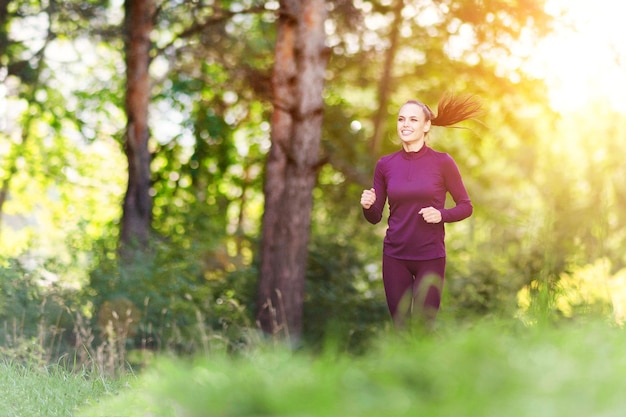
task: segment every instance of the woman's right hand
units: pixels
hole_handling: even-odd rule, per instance
[[[370,190],[364,190],[362,193],[360,202],[362,206],[364,209],[368,209],[375,203],[376,199],[375,189],[371,188]]]

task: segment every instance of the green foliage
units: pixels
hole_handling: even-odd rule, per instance
[[[15,363],[31,366],[43,366],[58,360],[73,350],[76,330],[71,311],[78,305],[76,291],[58,286],[57,284],[45,281],[40,269],[23,265],[16,260],[12,259],[3,262],[0,272],[0,358],[9,359]]]
[[[626,295],[625,287],[626,269],[623,268],[614,272],[610,260],[606,259],[600,259],[592,264],[581,266],[561,275],[558,280],[536,279],[526,286],[518,293],[519,316],[528,322],[556,322],[564,320],[605,320],[622,325],[625,319]]]
[[[206,347],[213,333],[222,337],[235,348],[251,319],[250,313],[245,307],[238,291],[225,284],[228,280],[228,265],[212,264],[214,256],[221,256],[225,262],[229,262],[228,257],[214,252],[212,247],[178,245],[182,242],[163,242],[153,246],[151,254],[129,265],[119,264],[115,252],[101,258],[92,272],[90,283],[86,290],[86,296],[93,305],[93,325],[101,340],[111,337],[120,338],[127,348],[144,348],[170,351],[184,354],[193,353]]]
[[[3,261],[2,269],[0,267],[0,317],[2,317],[3,326],[2,331],[2,344],[4,345],[9,341],[13,334],[24,335],[28,338],[36,337],[37,333],[36,326],[39,320],[39,309],[42,299],[41,290],[34,281],[37,279],[30,274],[15,261]]]
[[[307,346],[317,348],[322,347],[324,342],[331,339],[353,353],[365,350],[378,330],[390,320],[381,286],[381,282],[377,277],[366,273],[365,261],[353,246],[318,238],[311,246],[307,271],[307,282],[304,315],[304,330]]]
[[[189,361],[163,359],[141,376],[138,384],[129,390],[94,407],[83,408],[78,415],[88,416],[124,414],[130,416],[156,415],[163,416],[185,415],[276,416],[312,415],[319,416],[437,416],[468,415],[518,417],[543,415],[583,417],[594,415],[618,416],[625,406],[623,373],[626,367],[623,351],[626,347],[623,329],[596,322],[580,325],[526,327],[517,322],[484,321],[469,325],[450,325],[431,335],[419,332],[379,333],[379,346],[363,356],[355,357],[332,351],[315,357],[305,351],[289,352],[282,349],[256,349],[235,358],[218,354]]]

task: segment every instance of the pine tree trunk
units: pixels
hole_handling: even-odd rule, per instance
[[[320,164],[320,144],[323,113],[323,89],[327,55],[325,45],[324,23],[326,16],[326,7],[323,0],[281,0],[278,24],[273,79],[274,110],[272,117],[272,144],[266,165],[266,175],[264,187],[265,200],[260,251],[260,267],[257,300],[257,321],[265,333],[290,337],[296,344],[302,331],[305,278],[312,206],[312,192],[315,185]]]
[[[150,82],[149,71],[151,42],[150,37],[153,28],[154,0],[125,0],[125,39],[127,74],[127,86],[125,103],[127,116],[127,124],[125,140],[125,151],[128,161],[128,184],[123,206],[120,243],[122,253],[127,255],[138,249],[145,249],[149,241],[152,217],[152,199],[149,193],[151,184],[150,157],[148,146],[149,135],[148,122],[148,108],[150,100]]]

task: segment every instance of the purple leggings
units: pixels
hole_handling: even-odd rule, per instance
[[[439,309],[443,285],[446,261],[445,257],[429,260],[414,261],[398,259],[383,255],[382,269],[383,279],[388,307],[395,322],[402,321],[406,316],[416,315],[433,321]]]

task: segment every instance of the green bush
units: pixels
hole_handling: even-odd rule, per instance
[[[0,271],[0,356],[26,364],[44,364],[51,360],[56,360],[66,352],[72,337],[73,323],[67,307],[75,295],[71,290],[65,290],[53,284],[43,284],[42,278],[37,271],[26,268],[17,260],[13,259],[4,261]]]
[[[120,263],[115,253],[105,254],[91,272],[91,279],[85,291],[88,299],[93,306],[93,326],[101,338],[113,337],[126,339],[127,348],[165,350],[182,354],[193,353],[207,346],[207,339],[214,335],[227,340],[237,340],[241,332],[251,324],[251,318],[237,287],[230,285],[228,269],[220,268],[206,269],[202,260],[210,255],[212,248],[199,246],[181,247],[175,242],[160,242],[131,264]]]
[[[369,275],[356,247],[327,240],[317,239],[311,244],[309,253],[304,312],[304,337],[309,347],[319,348],[330,339],[353,352],[364,351],[375,331],[391,321],[386,305],[381,278],[377,275],[373,277]]]

